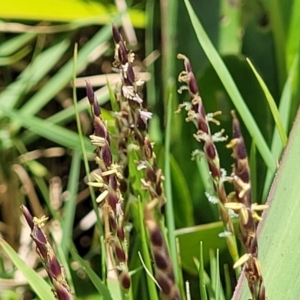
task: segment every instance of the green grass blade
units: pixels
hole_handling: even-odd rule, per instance
[[[26,46],[19,51],[10,56],[2,58],[0,56],[0,66],[7,66],[15,63],[19,61],[25,57],[30,52],[31,48],[30,46]]]
[[[281,119],[280,115],[275,102],[272,96],[263,80],[249,59],[246,60],[249,64],[261,87],[264,92],[274,119],[275,123],[281,139],[282,145],[284,148],[287,142],[287,138],[286,131],[282,122]]]
[[[69,46],[69,41],[64,40],[55,44],[55,45],[39,54],[26,69],[22,72],[20,76],[3,91],[0,95],[0,105],[7,107],[14,107],[22,95],[40,81],[53,67],[62,56],[65,52]],[[30,114],[30,109],[25,112]]]
[[[65,203],[62,227],[63,232],[62,236],[61,247],[63,252],[66,258],[69,250],[71,239],[72,241],[72,234],[74,222],[76,206],[76,202],[78,190],[78,186],[80,173],[81,157],[81,151],[75,150],[73,153],[67,189],[68,191],[68,196]]]
[[[63,146],[72,149],[79,149],[80,143],[78,134],[67,129],[51,123],[37,117],[30,116],[30,118],[19,111],[3,108],[3,110],[8,117],[17,122],[22,126],[29,129],[37,134],[42,137],[46,138]],[[85,141],[86,147],[91,153],[94,150],[90,143],[86,137]]]
[[[227,68],[209,39],[196,15],[191,5],[188,0],[184,0],[192,23],[197,36],[199,42],[215,70],[224,86],[232,101],[239,113],[243,121],[256,144],[259,151],[269,169],[275,171],[276,166],[270,151],[265,140],[262,135],[257,125],[245,103]]]
[[[10,245],[6,243],[3,239],[0,238],[0,245],[1,247],[9,257],[18,269],[21,271],[28,281],[28,282],[40,299],[54,299],[54,296],[51,290],[51,286],[48,285],[45,280],[40,277],[36,272],[27,266],[26,262],[23,261],[18,255],[11,247]]]
[[[173,268],[176,282],[178,283],[179,276],[178,271],[179,273],[177,257],[176,242],[174,238],[175,224],[174,216],[173,203],[171,183],[170,157],[170,145],[171,127],[171,123],[173,111],[172,106],[174,90],[174,85],[169,89],[169,93],[168,106],[166,131],[165,150],[165,169],[164,171],[166,180],[165,181],[166,199],[167,197],[166,208],[166,217],[168,232],[168,244],[169,242],[171,260],[173,264]]]
[[[71,81],[72,77],[73,65],[73,61],[69,60],[48,82],[45,86],[38,91],[34,96],[27,101],[21,109],[21,113],[32,115],[36,113],[51,99],[64,87]],[[78,53],[77,63],[76,70],[80,69],[88,63],[90,54],[95,48],[104,43],[110,38],[112,34],[110,24],[104,27],[88,42],[85,45]]]
[[[298,54],[295,58],[291,68],[286,82],[284,86],[279,105],[279,111],[280,117],[282,121],[285,132],[289,131],[288,130],[289,120],[292,102],[292,93],[293,95],[292,87],[295,76],[298,63]],[[279,135],[277,130],[274,130],[272,142],[271,147],[271,151],[275,160],[279,160],[281,156],[283,148],[280,139]],[[270,188],[271,182],[274,176],[274,172],[268,170],[267,173],[263,191],[263,195],[262,200],[266,199]]]
[[[300,27],[300,1],[296,0],[294,0],[293,5],[291,9],[291,15],[288,32],[287,38],[286,49],[286,54],[287,70],[289,70],[293,64],[294,59],[297,54],[299,53],[300,41],[299,29]]]
[[[295,262],[300,261],[299,241],[299,237],[300,220],[299,216],[300,206],[300,200],[298,180],[300,177],[299,158],[300,140],[300,111],[298,111],[297,117],[289,137],[289,141],[285,150],[269,195],[267,203],[269,207],[262,215],[263,219],[258,227],[258,255],[262,269],[262,273],[268,299],[298,299],[300,292],[300,286],[294,283],[300,282],[300,274],[298,268],[295,267]],[[239,282],[233,300],[247,299],[247,288],[245,288],[243,277]]]
[[[26,34],[21,34],[14,37],[10,39],[3,42],[2,43],[0,46],[0,57],[10,56],[27,45],[31,40],[37,36],[37,34],[33,33],[24,33]],[[1,25],[5,22],[1,22],[0,20],[0,25]]]
[[[200,248],[199,263],[199,277],[200,295],[202,300],[207,300],[206,286],[205,279],[204,265],[203,254],[203,244],[201,240],[200,244]]]

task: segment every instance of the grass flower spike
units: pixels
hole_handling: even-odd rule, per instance
[[[94,134],[90,136],[91,142],[95,147],[96,161],[98,168],[97,172],[92,173],[95,181],[88,183],[92,186],[98,187],[101,192],[96,201],[103,209],[106,245],[107,253],[107,277],[111,279],[119,278],[122,287],[126,290],[130,288],[131,282],[127,266],[127,251],[126,242],[123,224],[123,198],[119,188],[119,180],[123,177],[120,165],[114,163],[110,147],[110,138],[107,130],[107,126],[101,115],[101,111],[94,93],[92,87],[89,82],[86,82],[86,93],[91,106],[92,113],[94,124]]]
[[[195,125],[198,131],[194,135],[195,139],[203,144],[203,148],[213,182],[214,189],[217,197],[219,200],[218,205],[220,216],[225,228],[226,233],[225,236],[230,254],[235,262],[238,258],[238,254],[233,225],[228,211],[225,207],[227,200],[227,196],[224,185],[225,178],[224,177],[221,170],[218,152],[215,146],[215,142],[227,140],[222,135],[222,131],[216,134],[212,134],[210,129],[209,122],[220,123],[214,119],[214,116],[220,114],[220,111],[213,114],[207,114],[204,107],[193,71],[189,59],[185,56],[179,53],[178,58],[184,60],[185,70],[179,74],[179,81],[187,84],[187,86],[183,86],[179,91],[179,93],[182,89],[186,89],[189,91],[191,102],[180,105],[178,111],[185,107],[188,115],[185,121],[192,121]]]
[[[20,208],[28,224],[31,229],[31,236],[36,245],[38,253],[44,267],[48,274],[50,280],[54,288],[53,292],[56,299],[63,300],[68,300],[75,299],[67,282],[66,279],[63,267],[59,263],[52,248],[47,239],[45,235],[41,229],[44,225],[47,218],[43,216],[43,217],[39,219],[32,216],[26,206],[22,205]]]
[[[250,173],[246,149],[239,122],[233,110],[232,114],[233,120],[233,138],[227,146],[233,150],[233,156],[235,160],[233,168],[232,177],[231,181],[233,184],[235,191],[231,200],[233,202],[228,202],[225,206],[234,210],[239,213],[239,222],[240,238],[245,250],[246,254],[239,259],[235,264],[235,266],[245,263],[245,274],[248,281],[249,288],[252,295],[253,299],[265,299],[265,290],[260,265],[258,258],[258,250],[256,230],[256,222],[260,219],[255,210],[261,210],[267,207],[266,206],[252,205]]]

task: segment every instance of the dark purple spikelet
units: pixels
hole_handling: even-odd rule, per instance
[[[94,90],[93,90],[92,86],[88,80],[84,81],[86,82],[86,94],[88,99],[90,103],[90,105],[93,105],[95,98]]]
[[[113,38],[116,44],[118,44],[122,39],[122,38],[118,29],[116,25],[114,23],[112,26]]]
[[[28,224],[31,229],[32,230],[34,226],[33,217],[30,213],[26,206],[22,205],[21,205],[20,209],[21,209],[24,216]]]
[[[117,231],[117,236],[122,243],[125,239],[125,234],[123,226],[118,226]]]
[[[164,253],[160,251],[154,250],[153,253],[153,255],[155,263],[159,269],[164,270],[166,270],[168,267],[168,263],[169,263],[167,258],[166,258]]]
[[[98,102],[96,98],[96,95],[93,103],[93,111],[95,116],[98,117],[101,115],[101,110]]]
[[[48,257],[49,271],[49,275],[50,273],[51,277],[56,278],[61,277],[62,273],[61,266],[58,261],[56,257],[51,254],[49,254]]]
[[[125,262],[126,260],[126,255],[122,247],[118,244],[115,245],[115,250],[116,256],[119,262]]]
[[[124,289],[126,290],[130,288],[131,282],[131,281],[130,277],[128,273],[123,271],[120,276],[120,281],[123,288]]]
[[[107,142],[103,148],[101,148],[100,154],[101,152],[101,157],[104,162],[106,166],[111,166],[112,162],[112,156],[110,148],[108,144]]]

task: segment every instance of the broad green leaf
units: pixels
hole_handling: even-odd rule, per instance
[[[18,269],[21,271],[28,281],[28,282],[32,288],[40,298],[41,299],[54,299],[54,296],[51,290],[51,286],[48,285],[44,279],[43,279],[22,260],[18,255],[11,247],[10,245],[6,243],[3,239],[0,238],[0,245],[3,250],[9,257]]]
[[[252,115],[246,105],[229,72],[224,63],[220,57],[206,34],[191,5],[188,0],[184,0],[193,25],[195,31],[199,42],[211,63],[215,69],[227,92],[238,111],[252,137],[255,142],[260,153],[268,167],[272,170],[275,170],[275,165],[270,151],[264,138],[261,133],[259,128],[254,120]]]
[[[226,239],[218,235],[224,231],[223,222],[216,222],[208,224],[195,226],[193,227],[176,230],[175,234],[178,239],[180,251],[180,255],[183,268],[189,272],[197,275],[197,270],[194,262],[194,258],[199,258],[199,244],[202,240],[204,246],[203,253],[204,265],[208,264],[209,260],[209,249],[219,249],[222,254],[227,248]]]
[[[299,242],[299,235],[300,219],[298,215],[300,208],[300,197],[299,186],[296,181],[300,178],[299,158],[300,156],[300,114],[298,110],[297,117],[290,135],[289,140],[281,161],[269,195],[267,203],[269,207],[262,215],[263,219],[258,227],[258,255],[261,265],[263,278],[268,299],[298,299],[300,292],[300,286],[294,283],[300,282],[300,274],[298,270],[295,266],[295,262],[300,261]],[[249,293],[243,275],[240,280],[233,298],[234,300],[247,299]]]
[[[33,0],[29,3],[21,0],[17,0],[13,2],[9,1],[1,1],[0,19],[9,19],[45,21],[45,20],[58,22],[83,21],[86,25],[88,21],[91,25],[92,23],[99,24],[106,24],[112,22],[112,15],[117,13],[115,6],[97,1],[71,0],[64,0],[63,2],[59,0],[49,0],[45,1]],[[135,27],[145,27],[145,17],[142,11],[132,9],[128,12]]]

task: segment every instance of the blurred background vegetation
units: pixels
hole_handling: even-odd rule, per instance
[[[153,114],[149,130],[151,138],[155,145],[159,165],[164,169],[165,138],[166,118],[169,105],[174,112],[180,103],[188,100],[188,95],[177,95],[177,76],[183,69],[182,61],[175,58],[179,52],[190,58],[207,112],[222,111],[220,127],[212,127],[217,131],[224,127],[226,135],[231,136],[231,123],[230,110],[235,108],[224,86],[200,45],[183,0],[165,0],[91,1],[87,0],[9,1],[2,0],[0,12],[0,234],[20,254],[22,231],[19,208],[21,203],[28,203],[35,216],[48,215],[55,220],[63,220],[63,236],[72,236],[79,254],[90,262],[96,271],[99,258],[92,217],[84,226],[82,222],[93,209],[86,184],[72,95],[73,62],[74,44],[78,43],[78,51],[75,82],[79,116],[84,136],[88,136],[92,130],[85,90],[84,79],[88,77],[95,88],[105,117],[113,129],[113,120],[106,81],[114,82],[117,78],[112,69],[114,50],[111,33],[111,22],[118,24],[129,48],[136,53],[136,70],[144,75],[147,81],[143,92],[146,106]],[[246,60],[249,58],[264,81],[281,112],[286,133],[289,133],[299,105],[299,69],[298,56],[299,50],[300,0],[190,0],[191,5],[214,46],[223,60],[270,149],[274,140],[274,120],[265,93]],[[194,258],[199,256],[199,242],[203,242],[203,257],[208,275],[212,278],[216,248],[220,253],[220,267],[225,299],[230,299],[236,280],[225,241],[217,235],[223,231],[216,206],[209,202],[204,191],[212,192],[212,184],[202,161],[191,161],[191,153],[200,146],[193,138],[194,125],[185,122],[183,114],[172,114],[170,160],[174,218],[180,250],[184,280],[189,280],[192,291],[198,291],[199,278]],[[274,174],[276,162],[280,157],[283,147],[278,147],[274,154],[274,167],[270,168],[260,154],[249,131],[242,125],[252,169],[253,202],[265,203]],[[3,292],[0,299],[16,299],[10,296],[19,284],[13,274],[13,268],[7,267],[5,257],[1,258],[0,283]],[[85,299],[98,299],[88,278],[78,267],[72,266],[73,274],[78,297],[85,295]],[[222,167],[230,174],[233,161],[225,143],[218,143]],[[135,299],[148,299],[143,290],[143,283],[135,292]],[[84,142],[89,153],[91,169],[93,167],[92,147],[86,137]],[[25,287],[26,299],[34,298],[34,294]],[[193,292],[192,299],[200,299],[199,292]],[[213,283],[210,294],[212,300],[215,296]],[[170,90],[173,96],[169,102]]]

